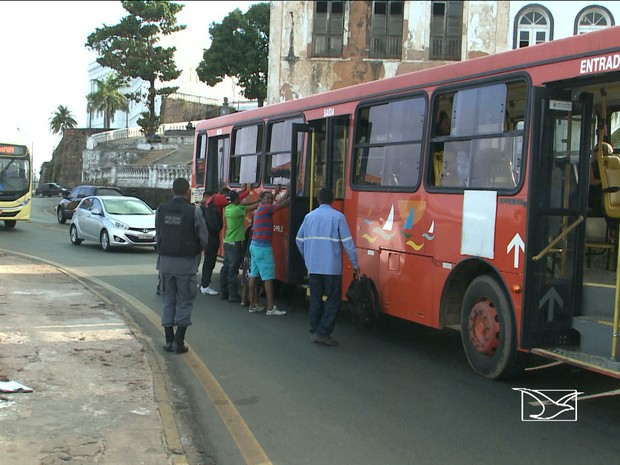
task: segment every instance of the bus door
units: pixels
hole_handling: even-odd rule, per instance
[[[523,306],[522,347],[530,347],[571,343],[575,333],[571,330],[572,318],[576,313],[581,300],[587,202],[589,178],[590,134],[593,99],[591,94],[582,93],[578,100],[573,100],[570,90],[559,91],[536,89],[535,94],[535,113],[532,146],[529,190],[525,277],[525,288]]]
[[[302,284],[307,281],[305,265],[295,243],[295,237],[304,218],[307,213],[317,207],[317,199],[318,191],[324,186],[332,188],[335,200],[332,206],[342,212],[345,187],[345,170],[349,128],[349,115],[332,117],[309,121],[305,124],[293,124],[291,172],[291,189],[289,225],[289,262],[287,279],[289,284]]]
[[[217,193],[221,191],[221,189],[227,185],[228,171],[227,157],[229,150],[229,137],[228,135],[220,137],[209,137],[208,140],[206,154],[206,178],[205,191]]]

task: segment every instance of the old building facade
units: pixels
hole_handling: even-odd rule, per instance
[[[596,3],[580,1],[563,2],[553,1],[530,2],[524,1],[335,1],[285,1],[271,2],[269,70],[267,103],[275,103],[449,63],[497,53],[615,25],[620,15],[620,2],[606,1]]]

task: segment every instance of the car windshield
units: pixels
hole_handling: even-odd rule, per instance
[[[120,197],[117,199],[107,199],[103,200],[107,213],[115,215],[153,215],[154,213],[152,209],[145,203],[139,200]]]

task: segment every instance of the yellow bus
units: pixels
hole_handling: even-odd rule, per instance
[[[7,229],[14,228],[17,221],[29,221],[31,216],[32,180],[33,175],[32,168],[32,156],[26,144],[13,138],[7,139],[1,138],[0,143],[0,220],[3,220]]]

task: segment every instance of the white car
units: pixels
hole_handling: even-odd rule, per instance
[[[102,250],[109,251],[115,247],[140,246],[148,246],[155,247],[156,243],[155,234],[155,221],[156,213],[143,201],[137,198],[128,196],[90,196],[82,199],[76,209],[72,219],[69,232],[71,243],[78,246],[85,240],[100,242]]]

